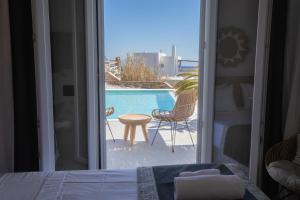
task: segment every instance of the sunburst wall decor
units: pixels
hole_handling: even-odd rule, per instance
[[[227,26],[229,27],[225,27],[221,28],[218,34],[218,46],[217,53],[218,53],[217,57],[218,63],[219,63],[225,67],[236,67],[241,63],[245,61],[246,55],[247,55],[249,51],[248,42],[248,38],[244,32],[240,29],[232,26]]]

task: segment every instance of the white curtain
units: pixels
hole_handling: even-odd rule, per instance
[[[0,0],[0,172],[9,172],[13,171],[14,150],[13,150],[14,130],[13,105],[12,82],[12,68],[11,63],[10,40],[10,35],[8,5],[8,0]]]
[[[285,69],[284,73],[283,96],[283,116],[284,138],[290,137],[295,134],[300,133],[300,11],[300,0],[290,0],[289,3],[287,21],[286,49],[285,50]]]

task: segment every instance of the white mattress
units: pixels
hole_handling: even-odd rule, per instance
[[[214,136],[213,134],[214,140],[214,146],[223,149],[223,146],[226,135],[227,132],[230,127],[236,125],[240,125],[251,124],[251,113],[247,111],[238,111],[236,112],[222,112],[216,113],[215,117],[214,126]]]
[[[44,172],[22,173],[10,173],[3,175],[0,179],[0,200],[30,200],[34,199],[39,200],[52,200],[56,199],[63,200],[116,200],[120,199],[125,200],[138,200],[137,187],[137,175],[136,170],[103,170],[99,171],[76,171],[54,172]]]

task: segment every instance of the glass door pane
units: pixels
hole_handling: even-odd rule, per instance
[[[250,148],[251,136],[252,112],[253,86],[254,76],[256,38],[257,25],[258,5],[258,0],[246,0],[235,2],[228,0],[219,0],[218,23],[218,40],[215,91],[215,106],[213,130],[213,162],[221,163],[225,163],[230,167],[244,173],[245,176],[248,176],[249,170]]]
[[[87,162],[88,157],[87,148],[87,106],[86,83],[85,33],[85,27],[84,0],[49,0],[50,24],[51,50],[53,93],[55,140],[55,148],[56,170],[65,170],[88,169]]]

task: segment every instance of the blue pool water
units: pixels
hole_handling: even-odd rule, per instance
[[[152,110],[157,108],[161,109],[170,110],[174,107],[175,101],[168,90],[150,90],[144,89],[146,90],[106,90],[106,107],[114,106],[116,112],[111,116],[107,119],[117,119],[117,117],[123,114],[133,113],[140,114],[146,114],[151,115]]]

